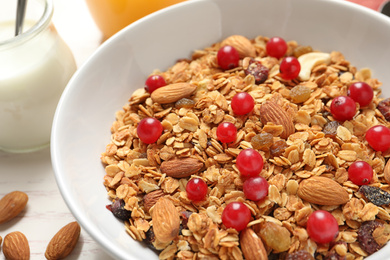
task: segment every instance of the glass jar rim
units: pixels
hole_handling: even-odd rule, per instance
[[[52,0],[43,0],[44,2],[44,10],[42,15],[36,23],[30,28],[26,31],[12,38],[2,41],[0,41],[0,47],[4,47],[12,44],[16,44],[21,43],[29,39],[45,29],[50,24],[53,13],[53,4]]]

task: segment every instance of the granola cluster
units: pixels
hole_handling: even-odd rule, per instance
[[[284,80],[280,77],[279,68],[280,60],[267,55],[265,45],[270,38],[259,36],[249,41],[256,53],[254,58],[269,69],[269,74],[265,82],[257,84],[254,76],[245,72],[248,66],[248,57],[241,58],[239,66],[230,70],[222,70],[218,65],[216,56],[222,41],[202,50],[194,51],[191,59],[180,60],[166,71],[155,70],[152,74],[161,75],[168,84],[189,83],[196,86],[196,91],[188,98],[166,104],[155,102],[144,88],[136,90],[122,110],[116,112],[116,119],[111,128],[111,141],[101,156],[105,169],[104,184],[111,200],[123,202],[122,209],[129,212],[130,218],[126,217],[125,228],[133,239],[146,242],[159,251],[159,259],[252,259],[243,253],[243,247],[256,248],[258,239],[263,244],[270,259],[285,259],[295,252],[303,257],[311,256],[315,259],[362,259],[372,253],[364,241],[371,237],[378,246],[374,251],[385,245],[389,239],[390,207],[386,204],[377,205],[368,199],[348,178],[348,167],[357,160],[368,162],[375,172],[369,185],[387,194],[390,189],[385,177],[385,167],[388,154],[374,151],[365,140],[365,132],[371,127],[377,125],[390,126],[388,122],[377,108],[381,98],[380,82],[372,77],[369,69],[356,69],[339,51],[330,52],[330,64],[318,64],[312,68],[308,80]],[[245,148],[255,148],[264,158],[264,167],[260,175],[269,182],[268,197],[257,202],[246,199],[243,190],[243,180],[235,164],[237,155]],[[330,112],[330,104],[333,98],[347,94],[348,86],[357,81],[367,82],[374,89],[374,99],[368,107],[358,108],[354,119],[342,122],[335,121]],[[300,182],[314,176],[326,177],[338,183],[349,194],[348,202],[338,205],[323,205],[311,203],[299,196]],[[306,227],[308,216],[317,209],[327,210],[336,218],[340,231],[332,243],[318,244],[309,237]],[[155,204],[162,196],[174,205],[174,212],[164,213],[168,219],[173,215],[172,224],[179,215],[180,233],[169,241],[159,241],[155,239],[153,219]],[[243,239],[235,229],[225,227],[220,217],[226,205],[233,201],[243,202],[250,210],[252,217],[248,227],[257,239]],[[137,125],[144,117],[153,117],[161,122],[164,130],[157,142],[152,144],[143,144],[137,136]],[[262,123],[261,107],[267,100],[277,104],[292,119],[294,127],[286,137],[286,125],[269,122]],[[163,173],[160,167],[165,162],[171,162],[180,159],[192,159],[199,170],[187,177],[176,176],[174,166],[171,174]],[[252,112],[246,115],[238,116],[233,113],[230,104],[234,94],[245,91],[255,99],[255,106]],[[206,200],[195,203],[188,199],[185,188],[188,181],[194,177],[202,178],[209,186]],[[219,142],[216,133],[217,126],[222,122],[232,122],[238,130],[236,141],[227,144]],[[312,49],[290,40],[286,56],[302,55],[302,50]],[[291,90],[296,86],[303,86],[310,90],[304,101],[298,100]],[[329,196],[333,192],[331,187],[326,187]],[[361,226],[373,223],[371,229]]]

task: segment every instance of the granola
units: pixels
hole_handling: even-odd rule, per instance
[[[294,41],[289,41],[286,56],[300,56],[306,53],[313,53],[314,62],[302,65],[305,75],[292,80],[284,80],[279,73],[281,59],[267,56],[266,45],[269,38],[260,36],[250,40],[236,35],[201,50],[194,51],[191,58],[181,60],[165,71],[155,70],[152,75],[161,75],[169,85],[181,86],[179,93],[169,93],[169,103],[152,96],[143,88],[136,90],[121,110],[116,112],[116,119],[111,128],[111,141],[100,156],[105,168],[104,184],[111,200],[124,202],[118,210],[126,210],[132,216],[125,220],[125,229],[133,239],[145,242],[153,248],[159,250],[159,259],[249,259],[253,248],[273,259],[295,259],[292,255],[310,255],[317,259],[362,259],[385,245],[390,238],[390,208],[388,204],[371,202],[371,197],[361,192],[360,187],[348,179],[348,167],[357,160],[366,162],[373,168],[373,178],[368,185],[381,190],[381,196],[390,191],[390,187],[384,172],[389,153],[374,151],[365,139],[365,133],[371,126],[390,124],[377,108],[381,101],[381,83],[371,76],[370,69],[365,68],[358,70],[338,50],[326,55],[319,55],[309,46],[302,46]],[[241,176],[236,164],[236,159],[241,150],[253,147],[260,153],[265,163],[260,175],[269,182],[268,196],[259,201],[248,200],[243,191],[244,180]],[[356,81],[367,82],[375,92],[373,100],[368,107],[358,107],[353,120],[335,121],[330,112],[330,103],[336,96],[347,95],[348,87]],[[339,226],[337,237],[330,243],[320,244],[311,239],[306,229],[307,217],[314,211],[320,209],[330,212],[335,218]],[[311,203],[300,196],[302,182],[314,176],[328,179],[332,187],[325,187],[320,191],[331,195],[333,186],[347,197],[347,202],[334,196],[338,203]],[[251,217],[245,237],[233,228],[226,228],[222,220],[222,212],[229,202],[242,202],[249,208]],[[151,144],[142,143],[137,134],[137,126],[142,119],[149,117],[161,121],[163,132],[157,141]],[[217,61],[217,52],[225,42],[238,46],[240,58],[238,67],[226,70],[220,68]],[[256,102],[250,114],[240,115],[234,114],[231,107],[231,99],[239,92],[248,92]],[[186,183],[195,176],[204,180],[208,187],[206,200],[192,202],[186,195]],[[235,142],[221,143],[217,136],[217,126],[223,122],[233,123],[237,130]],[[376,242],[375,250],[367,250],[367,245],[359,240],[361,226],[371,222],[376,224],[370,234]],[[156,202],[166,204],[165,211],[175,208],[175,212],[166,212],[168,220],[152,223]],[[256,77],[256,68],[248,68],[254,61],[258,61],[269,70],[267,77]],[[154,233],[155,228],[168,235],[164,238]],[[276,118],[268,110],[278,111],[282,114]],[[254,247],[240,244],[257,241]],[[273,104],[265,111],[266,104]],[[172,226],[180,224],[180,230]],[[169,221],[170,213],[174,220]]]

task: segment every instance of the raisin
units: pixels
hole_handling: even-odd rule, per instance
[[[390,98],[386,98],[388,99],[383,100],[378,104],[377,109],[380,111],[387,121],[390,121]]]
[[[314,257],[308,252],[304,250],[300,250],[293,253],[288,254],[285,260],[314,260]]]
[[[367,253],[372,254],[377,251],[383,246],[379,245],[375,240],[372,234],[376,228],[383,226],[382,222],[376,221],[367,221],[362,224],[358,231],[358,241],[363,250],[365,250]]]
[[[280,226],[272,222],[266,222],[261,225],[261,228],[259,234],[262,240],[269,247],[278,252],[281,252],[286,251],[289,249],[291,241],[290,234],[287,228]]]
[[[298,47],[294,49],[293,54],[296,58],[297,58],[302,55],[313,51],[313,50],[311,46],[298,46]]]
[[[368,200],[377,206],[386,205],[390,204],[390,193],[387,192],[377,187],[365,185],[362,185],[359,190],[366,198]]]
[[[323,131],[326,137],[335,137],[337,134],[337,129],[339,125],[340,127],[340,123],[336,121],[330,121],[332,122],[328,122],[324,127]]]
[[[153,229],[152,225],[146,233],[145,232],[145,237],[144,241],[148,247],[154,250],[156,250],[155,245],[154,247],[154,243],[156,240],[155,234],[153,230]]]
[[[252,137],[251,142],[253,148],[259,150],[268,151],[271,146],[273,143],[273,135],[269,133],[261,133]]]
[[[125,204],[124,200],[116,198],[112,205],[107,205],[106,208],[110,210],[116,218],[123,220],[128,220],[131,216],[131,211],[125,209]]]
[[[187,211],[182,211],[181,213],[182,219],[182,223],[181,223],[184,229],[187,229],[188,228],[187,223],[188,225],[188,220],[192,213],[193,212]]]
[[[284,152],[285,150],[288,146],[286,142],[287,141],[282,140],[278,140],[271,145],[270,150],[270,151],[272,155],[278,157],[276,156],[281,156]]]
[[[194,101],[191,99],[183,98],[179,100],[175,103],[175,107],[179,109],[182,108],[191,108],[195,106],[195,101]]]
[[[310,98],[311,93],[311,89],[309,87],[301,85],[297,85],[290,90],[290,97],[293,103],[302,103],[306,101]]]
[[[246,75],[250,74],[254,76],[256,85],[257,84],[260,84],[265,82],[267,80],[269,72],[268,68],[261,64],[261,62],[252,58],[249,60],[249,64],[247,69],[245,69],[245,73]]]

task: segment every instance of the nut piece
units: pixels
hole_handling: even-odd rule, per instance
[[[182,178],[187,177],[198,172],[203,166],[203,163],[197,159],[193,158],[186,158],[182,159],[175,159],[167,161],[162,162],[160,168],[161,172],[166,174],[168,176],[176,178]]]
[[[26,260],[30,259],[30,249],[28,241],[25,235],[19,231],[15,231],[8,234],[4,237],[3,252],[4,255],[7,260]]]
[[[315,176],[308,179],[302,181],[299,186],[297,194],[302,199],[314,204],[323,205],[339,205],[344,204],[349,201],[349,196],[347,191],[339,184],[330,178],[318,176]]]
[[[256,55],[256,50],[248,38],[245,37],[240,35],[233,35],[229,37],[222,41],[221,46],[224,46],[229,45],[233,47],[237,50],[239,54],[241,59],[247,57],[255,57]]]
[[[295,128],[292,119],[282,107],[274,102],[270,101],[266,101],[265,103],[261,105],[260,112],[260,116],[261,122],[265,125],[269,122],[271,122],[275,124],[275,125],[279,125],[283,126],[283,131],[281,135],[280,136],[281,138],[286,139],[292,134],[295,132]]]
[[[144,207],[147,212],[149,212],[150,208],[155,205],[159,198],[165,195],[163,191],[164,190],[159,189],[151,192],[145,195],[143,199],[144,201]]]
[[[189,97],[192,93],[196,90],[197,86],[192,84],[186,83],[176,83],[168,85],[159,88],[152,92],[151,97],[153,101],[162,104],[166,104],[175,102],[183,98]]]
[[[26,193],[18,191],[13,191],[13,192],[6,194],[0,201],[0,224],[4,223],[9,221],[18,215],[25,207],[27,203],[28,199],[28,197]]]
[[[165,197],[161,197],[157,202],[154,207],[152,211],[153,230],[157,241],[163,243],[167,243],[171,241],[178,236],[180,227],[180,218],[179,214],[171,200]]]
[[[300,72],[298,76],[301,81],[305,81],[310,79],[311,72],[313,68],[317,65],[322,64],[322,63],[329,64],[331,60],[331,58],[330,54],[321,52],[310,52],[299,56],[298,60],[301,66],[301,68]]]
[[[49,243],[46,249],[45,257],[50,260],[58,259],[62,259],[69,255],[75,247],[78,241],[80,234],[81,228],[77,222],[71,222],[59,230],[54,236]]]
[[[267,260],[268,258],[267,253],[265,249],[262,241],[257,235],[251,228],[245,228],[247,229],[242,230],[240,234],[240,242],[241,248],[246,260]]]

